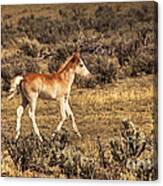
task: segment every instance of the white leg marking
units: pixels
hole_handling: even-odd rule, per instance
[[[66,102],[66,111],[69,117],[70,116],[72,120],[72,125],[74,130],[81,139],[81,135],[77,127],[73,113],[69,105],[68,100]]]
[[[32,122],[33,128],[36,134],[39,138],[40,141],[42,142],[43,141],[38,128],[35,118],[35,114],[36,104],[36,100],[32,101],[32,102],[30,106],[31,106],[29,109],[29,117],[31,118]]]
[[[60,99],[60,110],[62,119],[61,120],[57,127],[57,131],[59,131],[61,128],[63,124],[66,119],[66,108],[65,101],[64,97]]]
[[[17,120],[16,131],[16,135],[15,139],[17,140],[20,134],[21,123],[21,119],[24,109],[22,105],[20,105],[17,109]]]

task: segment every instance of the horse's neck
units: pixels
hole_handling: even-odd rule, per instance
[[[70,87],[71,89],[71,86],[74,80],[75,76],[75,70],[72,66],[70,62],[70,59],[67,59],[67,60],[60,68],[57,72],[58,74],[64,82],[66,82],[69,88]]]
[[[70,69],[69,71],[65,73],[66,78],[68,81],[69,85],[72,85],[75,77],[75,75],[74,71]]]
[[[67,69],[69,70],[65,70],[60,73],[60,77],[62,78],[64,82],[68,82],[67,83],[70,87],[73,83],[75,77],[75,73],[73,69]]]

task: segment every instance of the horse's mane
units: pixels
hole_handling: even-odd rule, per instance
[[[72,56],[68,57],[66,61],[64,61],[66,62],[62,64],[59,68],[57,72],[58,73],[62,72],[67,66],[71,60],[72,58]]]

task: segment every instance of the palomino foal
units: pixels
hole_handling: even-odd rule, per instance
[[[8,98],[9,100],[13,98],[17,91],[17,86],[19,86],[22,99],[22,102],[17,109],[17,116],[16,137],[17,140],[20,134],[21,122],[21,118],[25,109],[29,104],[29,116],[32,120],[33,128],[38,137],[42,142],[42,138],[41,136],[36,122],[35,115],[36,105],[38,97],[45,99],[58,99],[60,102],[61,120],[57,127],[57,131],[59,131],[67,117],[70,116],[72,120],[72,125],[74,130],[80,138],[81,136],[77,127],[73,113],[69,105],[69,97],[71,89],[72,84],[74,80],[75,74],[78,74],[86,77],[90,76],[90,72],[89,72],[81,58],[79,53],[74,52],[59,69],[56,73],[48,74],[29,73],[25,75],[20,76],[16,76],[12,81],[10,90],[11,94]]]

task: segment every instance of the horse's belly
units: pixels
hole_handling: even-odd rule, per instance
[[[54,93],[44,92],[40,92],[39,97],[43,99],[55,99],[56,97],[56,93],[52,92]]]

